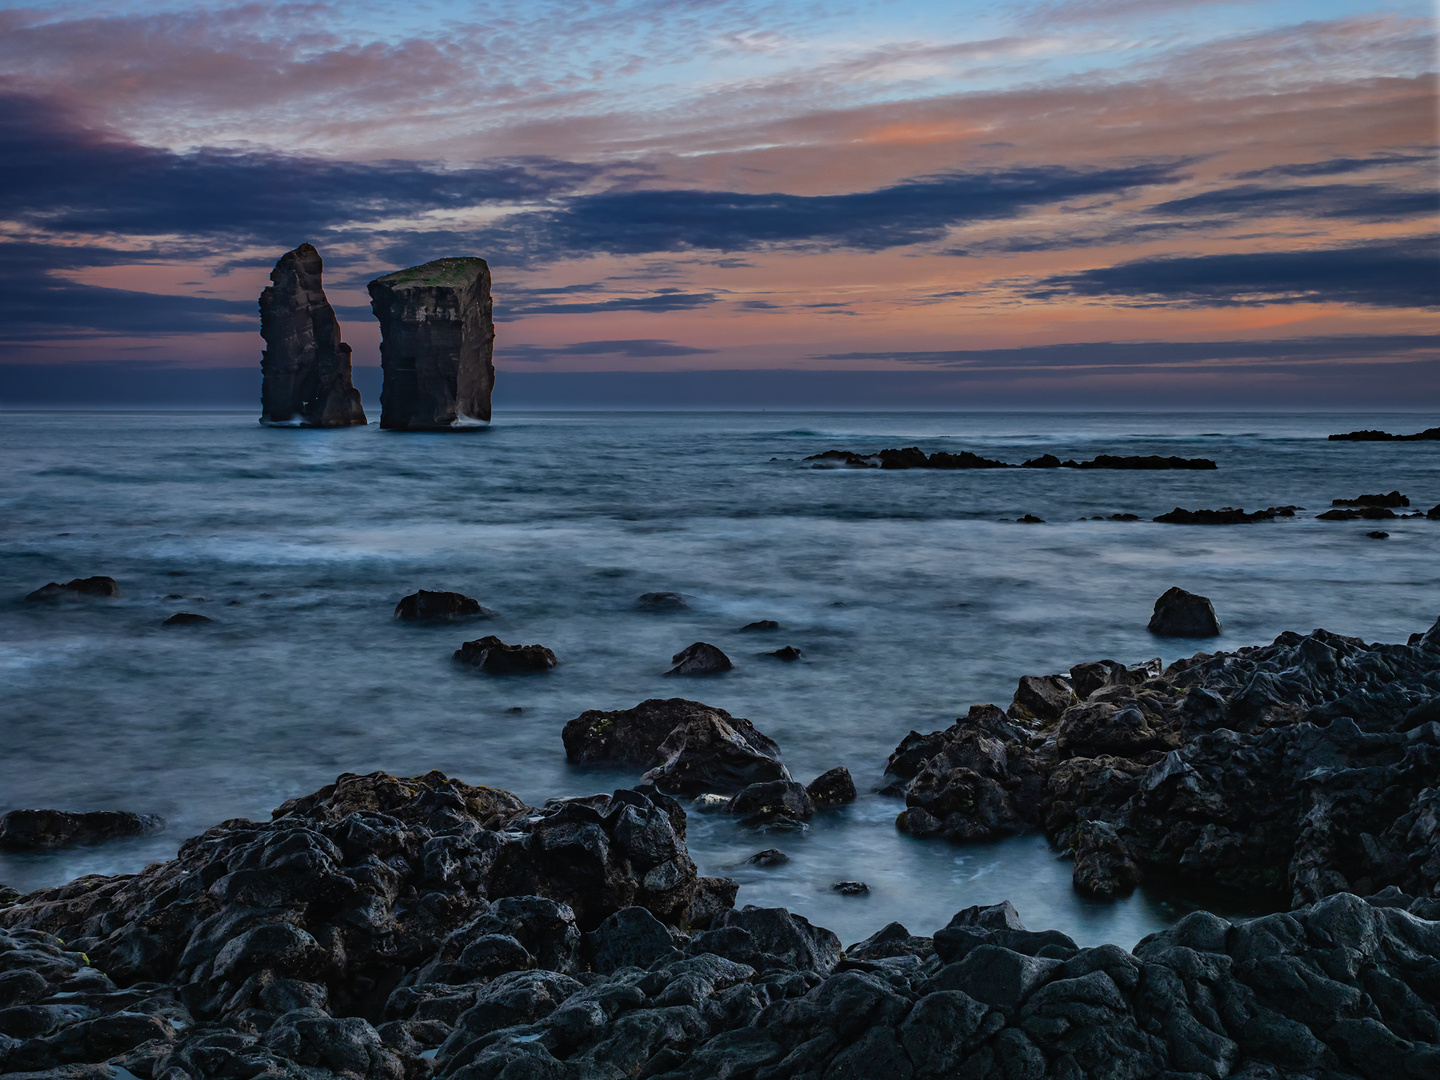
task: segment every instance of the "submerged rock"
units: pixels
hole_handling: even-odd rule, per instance
[[[1273,507],[1248,513],[1241,508],[1225,507],[1218,510],[1202,509],[1193,511],[1177,507],[1170,512],[1154,517],[1154,522],[1188,525],[1222,525],[1250,523],[1260,521],[1273,520],[1277,517],[1293,517],[1295,510],[1301,508],[1293,506]]]
[[[466,257],[440,259],[381,277],[369,283],[372,310],[381,326],[381,358],[384,375],[381,427],[396,430],[437,430],[459,428],[491,419],[491,394],[494,383],[493,350],[494,335],[490,271],[484,259]]]
[[[164,620],[161,625],[166,627],[211,624],[214,620],[204,615],[190,612],[176,612]]]
[[[113,578],[105,576],[94,576],[86,578],[77,578],[65,583],[50,582],[26,595],[25,602],[40,602],[77,597],[92,597],[115,598],[121,595],[117,582]]]
[[[766,619],[752,622],[740,628],[740,632],[768,632],[775,631],[780,629],[780,624],[775,620]]]
[[[648,592],[637,598],[636,606],[642,610],[653,611],[667,611],[682,610],[689,607],[682,594],[672,592]]]
[[[1365,494],[1353,499],[1332,499],[1332,506],[1341,507],[1365,507],[1370,506],[1394,508],[1410,507],[1410,500],[1396,489],[1387,494]]]
[[[1197,638],[1213,637],[1221,634],[1221,627],[1210,599],[1173,586],[1157,599],[1147,628],[1150,633],[1161,636]]]
[[[1317,515],[1317,520],[1330,521],[1374,520],[1389,520],[1394,519],[1398,516],[1388,507],[1375,505],[1360,505],[1352,507],[1346,507],[1338,506]]]
[[[733,663],[718,647],[704,642],[696,642],[672,656],[673,667],[666,674],[695,676],[719,674],[733,669]]]
[[[322,287],[323,261],[315,248],[307,243],[280,257],[270,275],[271,285],[264,289],[259,299],[262,335],[267,346],[262,355],[262,423],[326,427],[367,424],[359,391],[352,386],[351,347],[341,341],[340,325]]]
[[[184,844],[177,858],[132,876],[92,876],[0,904],[0,1072],[63,1078],[264,1076],[314,1080],[522,1077],[801,1080],[807,1078],[1294,1076],[1430,1077],[1440,1059],[1435,973],[1440,962],[1440,902],[1390,890],[1365,900],[1349,894],[1237,924],[1197,911],[1127,951],[1111,944],[1085,949],[1057,930],[1028,931],[1010,903],[963,909],[930,939],[893,923],[845,951],[833,933],[781,908],[733,908],[734,882],[694,877],[678,804],[646,788],[528,808],[512,795],[431,775],[411,778],[345,776],[313,795],[284,804],[269,823],[229,821]],[[865,896],[863,881],[831,885],[840,895]]]
[[[126,811],[99,811],[79,813],[49,809],[29,810],[13,810],[0,817],[0,849],[16,851],[36,851],[76,845],[99,843],[117,839],[144,835],[164,828],[165,822],[160,816],[152,814],[138,814]]]
[[[1080,461],[1069,459],[1063,461],[1052,454],[1045,454],[1017,465],[985,458],[968,451],[957,453],[938,451],[927,455],[917,447],[900,449],[886,449],[868,455],[844,450],[831,450],[806,457],[804,461],[816,463],[811,468],[875,468],[897,470],[917,468],[942,469],[1043,468],[1146,470],[1212,470],[1218,467],[1213,460],[1201,458],[1191,459],[1159,455],[1137,456],[1098,455],[1094,460]]]
[[[764,657],[775,659],[788,662],[792,662],[800,660],[804,654],[801,650],[792,646],[786,646],[771,652],[759,654]]]
[[[1049,730],[1019,724],[992,706],[978,706],[948,731],[907,735],[890,758],[891,788],[907,800],[897,825],[913,835],[968,840],[989,838],[1019,827],[1038,828],[1076,855],[1075,886],[1092,896],[1116,895],[1150,872],[1192,883],[1305,902],[1348,890],[1369,893],[1393,885],[1412,895],[1440,896],[1440,796],[1433,780],[1440,766],[1440,628],[1440,622],[1405,645],[1375,645],[1329,633],[1283,634],[1271,645],[1178,660],[1162,671],[1157,661],[1131,669],[1109,660],[1072,667],[1070,680],[1078,699]]]
[[[538,644],[526,645],[512,645],[504,643],[497,636],[488,635],[484,638],[465,643],[452,655],[456,661],[479,668],[489,674],[524,674],[545,672],[557,665],[556,655],[548,648]]]
[[[448,621],[464,618],[493,618],[496,613],[483,607],[477,600],[456,592],[420,590],[402,598],[395,607],[394,618],[406,621]]]

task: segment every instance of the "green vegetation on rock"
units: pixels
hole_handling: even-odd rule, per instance
[[[486,269],[487,265],[484,259],[476,257],[450,257],[436,260],[417,266],[405,269],[380,277],[376,281],[393,288],[422,287],[457,287],[467,285]]]

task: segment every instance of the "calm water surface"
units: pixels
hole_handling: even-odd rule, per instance
[[[1325,434],[1364,426],[1413,431],[1435,422],[1423,416],[503,413],[489,429],[457,435],[262,429],[248,413],[0,413],[0,807],[120,808],[164,814],[170,828],[144,840],[35,857],[0,856],[0,881],[25,891],[88,872],[128,872],[173,854],[183,839],[229,816],[268,819],[270,808],[350,771],[441,771],[515,791],[531,803],[631,784],[635,776],[568,767],[558,732],[583,709],[629,707],[650,696],[688,696],[747,717],[779,742],[798,780],[844,763],[864,793],[855,805],[819,816],[805,836],[756,834],[719,818],[691,814],[691,849],[702,870],[741,880],[740,902],[791,907],[853,942],[894,918],[929,934],[961,906],[1012,899],[1031,928],[1059,927],[1083,943],[1132,943],[1189,910],[1185,898],[1143,891],[1115,904],[1085,902],[1070,890],[1070,866],[1034,836],[981,847],[909,840],[892,827],[901,802],[872,794],[889,752],[907,731],[942,728],[975,702],[1009,703],[1017,678],[1107,656],[1127,662],[1189,655],[1194,646],[1145,633],[1153,599],[1173,584],[1211,596],[1226,628],[1217,647],[1232,648],[1315,627],[1390,642],[1431,625],[1440,609],[1440,521],[1391,521],[1385,542],[1365,538],[1375,524],[1313,521],[1331,499],[1399,488],[1422,510],[1440,502],[1440,444],[1331,444]],[[867,451],[910,444],[1003,458],[1159,453],[1216,458],[1217,472],[999,471],[812,471],[798,459],[831,447]],[[550,645],[562,664],[544,677],[492,678],[454,667],[449,655],[463,640],[494,631],[507,641]],[[1076,520],[1109,513],[1282,504],[1308,507],[1298,519],[1224,529]],[[417,588],[461,590],[502,614],[492,623],[420,628],[392,620],[394,602]],[[38,584],[94,574],[118,578],[122,600],[50,607],[19,602]],[[663,676],[670,654],[699,639],[721,646],[737,664],[726,676],[684,681]],[[660,616],[635,611],[635,597],[657,589],[685,593],[690,610]],[[761,871],[738,864],[772,845],[792,855],[789,865]],[[160,621],[179,609],[210,615],[214,626],[161,630]],[[844,898],[827,891],[836,879],[866,880],[868,897]],[[765,617],[782,623],[775,635],[740,635],[738,627]],[[805,660],[785,665],[756,655],[789,643]],[[1046,524],[1007,522],[1031,512]]]

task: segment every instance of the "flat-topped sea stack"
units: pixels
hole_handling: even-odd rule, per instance
[[[381,358],[384,375],[381,428],[404,430],[430,430],[462,428],[491,418],[491,392],[494,384],[491,279],[487,263],[478,257],[444,258],[377,278],[368,285],[373,310],[382,331]]]
[[[259,297],[261,332],[267,347],[262,355],[262,423],[319,427],[362,425],[367,423],[359,392],[352,385],[350,346],[342,342],[339,323],[322,287],[323,262],[317,250],[307,242],[282,256],[269,276],[272,283]]]

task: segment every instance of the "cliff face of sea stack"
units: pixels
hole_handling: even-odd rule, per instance
[[[494,334],[489,267],[482,258],[444,258],[378,278],[368,285],[373,310],[382,330],[381,355],[384,375],[381,428],[420,430],[453,428],[490,419],[494,370],[492,360]]]
[[[342,342],[338,321],[322,286],[323,263],[317,250],[308,242],[282,256],[269,276],[272,283],[260,295],[261,332],[267,346],[262,356],[262,423],[330,427],[367,424],[360,395],[352,383],[350,346]]]

